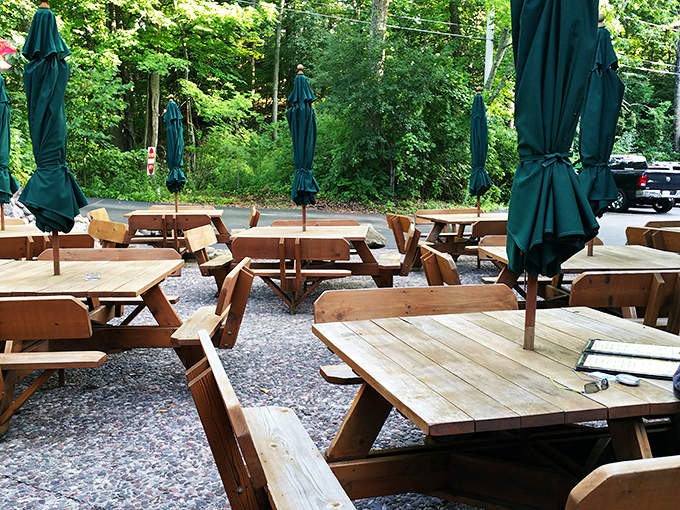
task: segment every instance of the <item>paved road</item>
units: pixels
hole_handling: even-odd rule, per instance
[[[680,206],[667,213],[655,213],[651,207],[632,208],[626,213],[607,213],[600,220],[601,228],[599,236],[605,244],[616,245],[621,245],[626,243],[625,230],[629,225],[640,226],[651,220],[680,220]],[[386,223],[385,216],[380,214],[339,213],[315,210],[312,206],[307,213],[308,219],[337,218],[353,218],[364,224],[370,224],[378,231],[386,237],[388,248],[396,249],[393,236]],[[126,222],[123,214],[136,209],[147,209],[152,203],[91,198],[88,205],[81,210],[82,214],[94,208],[105,207],[113,221]],[[219,207],[224,210],[223,220],[227,228],[246,228],[248,223],[250,208],[228,207]],[[259,221],[261,225],[269,225],[272,221],[280,219],[301,219],[301,209],[260,209],[261,216]]]

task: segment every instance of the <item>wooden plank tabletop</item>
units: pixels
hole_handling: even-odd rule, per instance
[[[483,213],[479,216],[473,213],[464,213],[460,214],[448,213],[430,213],[417,215],[418,218],[435,222],[451,224],[469,225],[479,221],[507,221],[508,217],[508,212],[495,212],[493,213]]]
[[[349,241],[354,241],[365,240],[369,227],[368,225],[359,225],[357,226],[308,226],[305,232],[300,226],[284,227],[277,227],[267,226],[250,228],[236,234],[232,235],[232,239],[240,237],[267,238],[343,238]]]
[[[560,385],[581,389],[584,383],[572,370],[587,340],[594,337],[623,341],[631,340],[669,345],[680,345],[680,337],[585,308],[537,310],[536,323],[536,351],[523,350],[524,311],[508,311],[386,319],[313,325],[313,332],[386,399],[427,434],[442,435],[491,430],[499,430],[637,416],[664,415],[680,412],[680,402],[673,394],[670,381],[643,380],[639,388],[613,384],[608,390],[586,395],[558,388],[550,378]]]
[[[14,261],[0,264],[0,297],[43,295],[71,295],[77,297],[137,297],[159,283],[184,264],[183,260],[152,260],[150,261],[60,261],[61,275],[53,275],[53,261]],[[99,274],[99,279],[86,279],[86,275]]]
[[[588,256],[586,249],[580,251],[562,264],[562,273],[579,273],[587,271],[605,271],[610,270],[614,271],[635,270],[669,270],[680,269],[680,254],[637,245],[612,246],[607,245],[593,247],[593,256]],[[506,246],[480,246],[479,251],[504,264],[508,264]]]
[[[152,210],[146,209],[141,210],[134,210],[125,214],[124,217],[128,218],[132,216],[160,216],[158,215],[172,216],[176,215],[181,216],[208,216],[212,218],[217,217],[221,217],[223,213],[223,209],[180,209],[177,213],[173,210],[168,210],[156,209]]]
[[[42,235],[47,234],[43,232],[34,225],[25,224],[27,225],[7,225],[5,230],[0,230],[0,238],[11,237],[20,237]]]
[[[34,225],[30,224],[24,225],[7,225],[5,230],[0,230],[0,238],[15,237],[39,236],[50,235],[50,232],[43,232]],[[87,234],[86,231],[73,230],[68,233],[60,233],[59,236],[80,235]]]

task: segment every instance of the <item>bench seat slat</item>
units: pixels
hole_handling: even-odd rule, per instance
[[[29,352],[7,353],[0,353],[0,367],[4,370],[32,370],[51,369],[74,368],[91,368],[100,366],[106,359],[106,353],[98,351],[62,351],[58,352]]]
[[[273,510],[348,510],[354,507],[341,485],[295,414],[291,409],[278,407],[243,408],[250,433],[267,479],[267,490]]]
[[[180,345],[184,345],[199,344],[198,331],[205,329],[211,337],[220,326],[226,314],[220,315],[216,315],[216,306],[205,306],[200,308],[174,332],[171,336],[174,342]]]
[[[355,373],[349,365],[345,364],[340,364],[336,365],[325,365],[320,367],[320,373],[324,380],[332,384],[345,385],[350,385],[363,384],[363,380],[362,377]]]
[[[213,258],[201,264],[200,263],[201,268],[205,268],[210,269],[227,265],[233,261],[233,257],[230,253],[226,253]]]
[[[313,278],[339,278],[351,276],[351,270],[337,269],[303,269],[301,272],[302,277],[310,279]],[[261,277],[276,278],[280,278],[280,271],[277,269],[252,269],[253,275]],[[295,277],[295,271],[291,269],[286,271],[286,276],[293,278]]]
[[[145,304],[143,300],[140,295],[139,297],[111,297],[99,298],[100,304],[121,305],[140,305]],[[172,304],[176,304],[179,300],[179,295],[171,295],[167,296],[168,301]]]

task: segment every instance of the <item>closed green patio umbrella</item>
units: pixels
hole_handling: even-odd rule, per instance
[[[488,129],[486,115],[486,110],[483,97],[481,93],[481,87],[478,87],[473,103],[471,114],[470,148],[471,152],[471,169],[469,185],[469,193],[473,196],[477,196],[477,204],[478,216],[480,212],[480,196],[490,189],[492,184],[485,167],[488,149]]]
[[[24,69],[24,78],[30,134],[37,168],[26,185],[19,199],[36,217],[36,225],[41,231],[53,233],[55,274],[59,274],[58,250],[58,232],[70,232],[81,207],[88,204],[66,162],[66,149],[67,135],[64,98],[70,67],[65,59],[71,52],[59,34],[54,15],[44,1],[34,16],[22,53],[29,60]]]
[[[320,189],[314,176],[313,167],[317,136],[317,129],[316,118],[312,103],[316,98],[307,80],[302,71],[301,63],[298,67],[298,73],[295,79],[293,90],[287,100],[291,107],[286,111],[286,115],[291,133],[295,170],[294,182],[292,187],[291,198],[295,203],[302,206],[303,216],[303,230],[306,230],[306,205],[316,203],[316,195]]]
[[[9,107],[10,99],[6,92],[4,79],[0,74],[0,214],[1,222],[0,227],[3,231],[5,227],[4,204],[9,203],[12,196],[19,188],[19,184],[9,171],[10,141],[10,111]]]
[[[570,150],[583,100],[588,75],[594,54],[597,32],[597,0],[511,0],[512,32],[516,72],[515,102],[519,160],[514,178],[509,209],[507,247],[508,269],[517,275],[526,270],[530,277],[527,292],[527,310],[525,332],[525,348],[533,349],[537,275],[553,276],[560,273],[562,262],[583,248],[586,242],[597,234],[599,226],[570,162]]]
[[[609,206],[617,197],[617,188],[608,163],[613,148],[618,118],[625,88],[616,71],[618,67],[618,59],[614,51],[608,30],[602,25],[597,30],[597,49],[589,76],[586,96],[581,117],[579,144],[582,166],[579,178],[595,215],[601,217]]]
[[[166,159],[169,169],[169,173],[166,182],[166,187],[170,192],[175,194],[175,211],[178,211],[177,194],[181,192],[186,182],[186,178],[182,170],[184,146],[182,116],[178,106],[171,95],[171,97],[163,117],[166,128]]]

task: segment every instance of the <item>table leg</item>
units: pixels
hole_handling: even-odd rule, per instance
[[[331,461],[346,460],[366,457],[386,420],[392,408],[391,404],[376,391],[367,384],[363,384],[340,428],[326,453],[326,460]]]
[[[353,240],[352,244],[362,261],[362,265],[377,267],[377,262],[366,242],[358,240]],[[374,269],[371,270],[371,275],[378,287],[393,287],[393,276],[394,274],[392,269],[384,269],[378,268],[378,275],[374,274]],[[356,274],[370,274],[358,272]],[[353,275],[355,273],[353,269]]]
[[[652,458],[652,453],[647,434],[641,417],[630,417],[632,418],[614,419],[608,420],[609,431],[612,438],[612,442],[616,456],[618,461],[627,460],[631,460],[647,458]]]
[[[226,244],[230,244],[230,234],[228,230],[221,217],[213,217],[212,222],[214,226],[218,232],[217,237],[218,241]]]
[[[447,223],[438,222],[434,222],[431,230],[426,240],[428,242],[432,243],[436,243],[436,242]]]
[[[496,281],[496,283],[501,283],[511,288],[513,288],[517,282],[519,275],[509,270],[507,266],[503,268]]]
[[[142,296],[142,298],[160,326],[173,326],[178,327],[182,325],[182,321],[177,314],[172,305],[168,300],[159,285],[156,285],[145,292]]]

